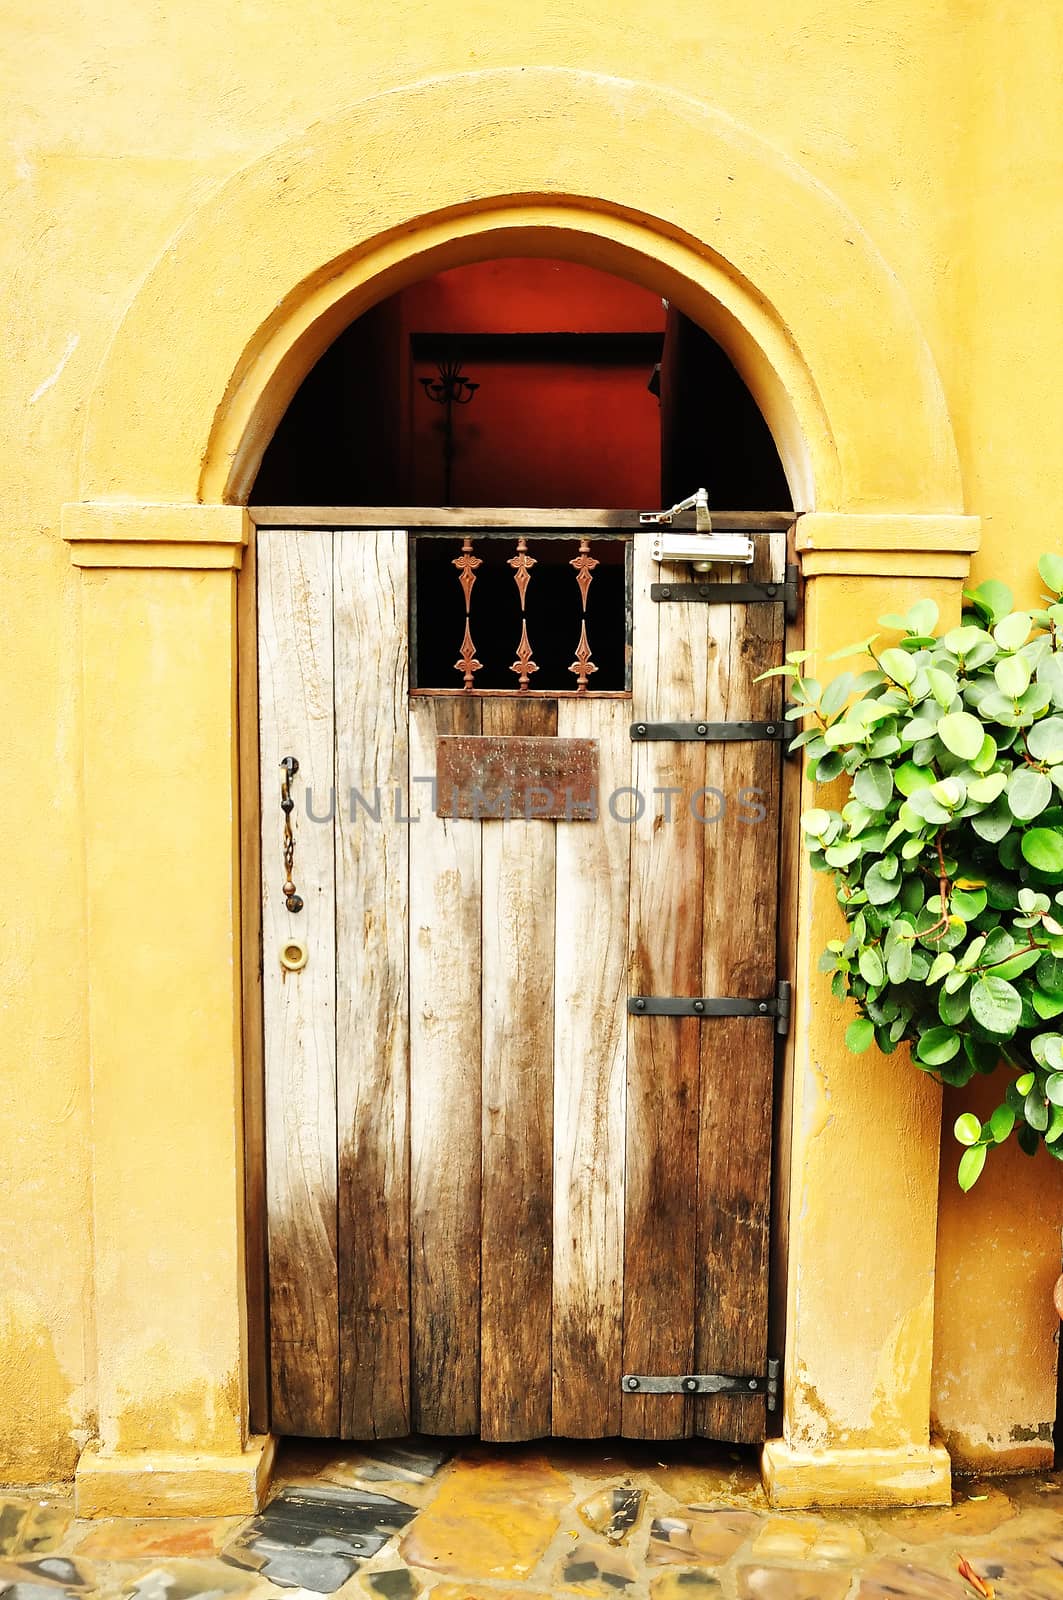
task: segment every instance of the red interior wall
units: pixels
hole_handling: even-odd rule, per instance
[[[465,361],[466,375],[481,385],[470,405],[455,410],[452,500],[459,504],[622,507],[656,506],[660,492],[660,417],[658,400],[648,390],[653,360],[626,361],[582,356],[569,360],[515,359],[510,351],[496,359],[481,353]],[[442,410],[428,399],[418,379],[434,374],[433,364],[409,359],[410,339],[416,335],[559,333],[577,334],[664,333],[665,313],[661,300],[647,290],[589,268],[555,261],[508,259],[458,268],[412,286],[400,296],[401,347],[408,376],[400,423],[402,474],[417,504],[439,503],[443,497]]]

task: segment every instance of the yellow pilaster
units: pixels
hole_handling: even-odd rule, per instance
[[[245,534],[245,514],[233,507],[67,507],[63,522],[74,562],[82,567],[85,807],[99,1438],[81,1455],[76,1500],[80,1515],[233,1512],[255,1509],[268,1463],[267,1441],[247,1439],[243,1267],[236,704],[235,571]]]
[[[851,1055],[843,1042],[847,1018],[817,966],[821,950],[843,925],[831,878],[812,872],[803,856],[800,865],[783,1437],[764,1447],[763,1476],[773,1503],[783,1506],[949,1503],[950,1458],[929,1436],[941,1091],[910,1065],[906,1053]],[[825,656],[876,631],[878,615],[904,610],[924,595],[936,599],[944,621],[957,618],[971,551],[977,546],[977,520],[963,517],[807,515],[798,521],[797,542],[805,573],[805,647],[817,653],[817,676],[831,675]]]

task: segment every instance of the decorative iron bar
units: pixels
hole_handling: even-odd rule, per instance
[[[517,542],[517,554],[508,560],[508,565],[514,569],[514,577],[520,597],[521,615],[521,634],[516,654],[517,658],[509,669],[518,675],[518,688],[522,691],[528,690],[530,674],[537,672],[538,667],[533,658],[533,654],[527,631],[526,610],[526,597],[531,578],[531,568],[537,564],[536,559],[527,553],[527,541],[522,535]]]
[[[411,688],[418,693],[586,696],[624,693],[629,687],[630,563],[625,541],[578,533],[570,537],[471,530],[452,536],[417,536],[411,548]]]
[[[592,654],[587,635],[586,620],[588,597],[594,570],[600,563],[590,555],[589,541],[584,536],[579,542],[579,554],[569,562],[575,570],[581,598],[581,625],[579,641],[575,652],[576,658],[568,670],[577,676],[577,694],[586,694],[589,676],[598,670],[592,659]]]
[[[467,690],[473,689],[475,673],[482,669],[482,663],[477,659],[471,633],[471,597],[476,578],[476,571],[483,563],[473,552],[473,544],[470,536],[465,536],[462,545],[462,554],[452,562],[459,573],[459,580],[465,599],[465,617],[464,636],[458,661],[454,663],[455,669],[463,673],[463,687]]]

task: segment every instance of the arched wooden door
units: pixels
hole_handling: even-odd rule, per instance
[[[509,1441],[547,1435],[762,1439],[770,1401],[767,1318],[773,1067],[786,1001],[775,970],[782,680],[755,681],[783,656],[785,532],[759,530],[754,568],[715,568],[692,586],[688,569],[656,564],[648,532],[623,513],[467,513],[380,524],[261,527],[257,536],[270,1352],[273,1427],[279,1432],[352,1438],[402,1436],[411,1430]],[[290,781],[292,857],[285,867],[282,792]]]

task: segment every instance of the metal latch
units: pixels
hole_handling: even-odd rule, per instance
[[[690,1396],[725,1394],[765,1394],[768,1411],[776,1411],[779,1391],[780,1360],[773,1358],[768,1361],[766,1376],[737,1376],[721,1374],[693,1374],[674,1376],[662,1376],[627,1374],[621,1380],[622,1391],[631,1394],[685,1394]]]
[[[653,583],[650,587],[651,601],[658,603],[747,604],[764,603],[783,603],[786,621],[796,621],[798,606],[798,568],[794,565],[787,565],[784,582],[716,583]]]
[[[703,1019],[718,1017],[743,1016],[757,1017],[770,1016],[776,1018],[776,1032],[784,1036],[788,1031],[791,1001],[791,986],[788,980],[778,980],[775,996],[758,999],[736,997],[696,996],[632,996],[627,1001],[628,1014],[639,1016],[697,1017]]]
[[[676,532],[655,534],[651,554],[655,561],[690,561],[695,570],[709,570],[713,562],[749,564],[753,561],[754,547],[751,539],[739,533],[713,533],[707,491],[701,488],[666,510],[640,513],[640,524],[671,529],[674,517],[693,508],[695,515],[695,533]]]

